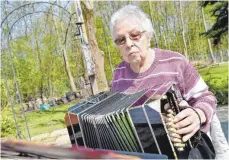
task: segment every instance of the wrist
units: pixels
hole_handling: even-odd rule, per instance
[[[195,109],[198,113],[200,117],[201,121],[201,124],[204,124],[206,122],[206,118],[205,114],[201,109],[197,108],[196,108]]]

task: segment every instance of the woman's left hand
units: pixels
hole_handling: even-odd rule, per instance
[[[205,115],[203,111],[197,108],[194,109],[199,113],[200,117],[200,120],[197,114],[193,109],[187,108],[185,107],[190,107],[186,101],[182,101],[179,105],[182,109],[182,107],[186,109],[183,110],[174,117],[174,122],[177,134],[182,135],[182,140],[185,142],[193,136],[200,128],[200,123],[203,123],[207,120],[206,119]],[[201,119],[201,122],[200,121]]]

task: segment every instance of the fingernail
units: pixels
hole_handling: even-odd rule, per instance
[[[176,123],[175,128],[178,129],[179,129],[179,127]]]
[[[182,138],[183,142],[186,142],[188,140],[186,138]]]
[[[178,128],[176,131],[177,134],[180,134],[180,130]]]
[[[176,118],[174,118],[174,122],[177,122],[179,120]]]

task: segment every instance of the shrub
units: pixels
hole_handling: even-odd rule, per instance
[[[222,80],[221,78],[217,77],[218,80],[217,80],[214,78],[209,78],[205,81],[209,87],[209,89],[215,96],[218,102],[218,104],[223,105],[229,104],[228,103],[228,84],[227,80]]]
[[[15,135],[16,137],[16,132],[17,134],[15,124],[13,120],[11,110],[10,111],[9,107],[10,106],[6,107],[3,109],[1,115],[2,113],[1,120],[1,137],[8,137],[10,135]]]

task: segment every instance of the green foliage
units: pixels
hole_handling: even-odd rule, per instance
[[[15,124],[12,117],[12,113],[10,109],[9,110],[9,106],[5,107],[3,107],[5,108],[1,110],[1,137],[5,137],[9,135],[14,136],[16,136],[16,129]]]
[[[104,52],[104,56],[105,60],[104,64],[105,68],[106,77],[108,81],[112,80],[113,76],[113,71],[111,68],[111,67],[112,64],[112,66],[114,70],[116,66],[122,61],[121,57],[119,53],[119,50],[115,46],[111,38],[111,36],[109,32],[105,27],[103,23],[103,21],[101,17],[96,17],[96,28],[97,28],[96,32],[96,36],[99,48]],[[110,62],[109,57],[111,60],[111,64],[110,66]],[[107,51],[110,51],[110,58],[109,56],[109,52]],[[105,36],[106,35],[106,38],[105,40]],[[104,35],[104,33],[105,31],[105,35]]]
[[[33,27],[33,29],[28,36],[22,36],[10,41],[10,45],[12,57],[12,63],[8,56],[8,51],[3,51],[4,72],[7,73],[7,80],[12,82],[14,78],[11,64],[13,64],[19,84],[23,99],[28,97],[35,98],[40,97],[41,89],[46,97],[55,96],[61,96],[70,90],[70,86],[68,78],[63,61],[63,57],[58,43],[57,42],[57,36],[53,27],[53,22],[45,17],[42,17],[36,21]],[[67,43],[73,45],[67,45],[67,49],[70,63],[70,67],[73,71],[73,76],[76,79],[84,74],[82,56],[78,50],[79,46],[76,41],[70,41],[71,36],[68,36]],[[15,90],[14,84],[9,85],[9,90]],[[46,26],[39,25],[46,18]]]
[[[49,133],[58,129],[61,129],[66,127],[65,121],[64,119],[65,113],[67,113],[69,107],[79,102],[74,102],[76,103],[72,103],[64,105],[57,106],[55,107],[51,107],[51,109],[47,111],[40,111],[26,112],[26,117],[30,133],[32,137],[39,134],[45,133]],[[17,134],[15,125],[13,121],[12,114],[11,110],[7,107],[2,111],[1,130],[1,137],[12,137],[16,138],[16,134]],[[16,110],[16,114],[19,128],[21,136],[28,139],[28,135],[24,119],[20,116],[19,115],[20,112]]]
[[[221,37],[226,34],[227,36],[228,32],[228,1],[204,1],[203,3],[202,1],[202,6],[205,7],[208,5],[211,6],[211,10],[212,16],[216,18],[215,22],[212,26],[208,31],[204,33],[207,37],[212,38],[213,38],[213,42],[215,46],[216,45],[221,41]]]
[[[200,69],[199,71],[201,75],[207,84],[210,88],[209,88],[216,97],[218,101],[218,104],[224,104],[222,105],[228,104],[228,65],[227,63],[225,64],[219,65],[207,67],[208,68]]]
[[[2,77],[0,82],[1,88],[1,110],[7,106],[8,106],[8,101],[6,91],[5,82],[4,84],[4,80]]]
[[[1,110],[2,112],[5,108],[7,112],[9,110],[7,109],[9,106],[9,98],[7,96],[6,84],[5,82],[4,75],[3,75],[2,75],[0,83],[1,85]],[[12,88],[14,85],[13,81],[11,80],[6,80],[7,84],[9,89],[8,88],[8,93],[12,95],[12,97],[15,97],[16,93],[15,92]],[[1,73],[3,74],[3,72]]]
[[[84,75],[84,71],[83,56],[82,54],[80,45],[76,43],[71,43],[71,49],[68,49],[68,51],[70,66],[71,70],[74,77],[83,77]]]

